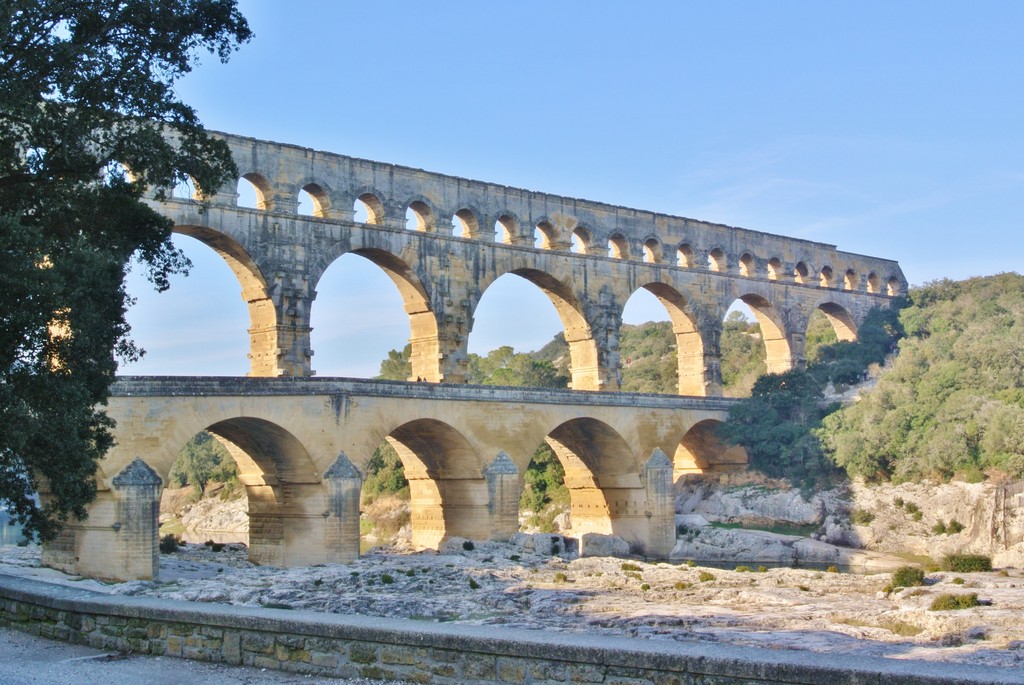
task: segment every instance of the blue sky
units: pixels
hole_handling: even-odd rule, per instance
[[[196,107],[208,128],[511,185],[834,243],[839,249],[898,259],[911,283],[1021,270],[1024,237],[1024,2],[869,2],[385,2],[243,0],[239,5],[257,35],[224,66],[208,55],[178,86],[182,99]],[[123,367],[122,373],[237,375],[247,372],[247,314],[236,282],[212,251],[186,237],[176,241],[196,264],[192,275],[159,296],[134,276],[129,289],[139,302],[128,315],[137,341],[149,352],[142,362]],[[327,272],[313,308],[314,367],[319,375],[373,376],[387,350],[404,346],[409,327],[391,281],[358,257],[348,255]],[[484,295],[469,349],[482,353],[500,344],[535,350],[560,329],[552,306],[534,287],[507,275]],[[637,295],[628,303],[625,319],[634,323],[665,317],[656,304]]]

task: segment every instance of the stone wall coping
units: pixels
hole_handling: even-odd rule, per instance
[[[525,657],[556,662],[658,670],[711,677],[750,678],[765,682],[796,683],[811,685],[880,685],[897,682],[907,685],[947,685],[1024,683],[1024,674],[1021,670],[914,660],[865,659],[857,656],[734,646],[538,631],[501,627],[434,623],[409,620],[186,602],[153,598],[115,596],[0,573],[0,598],[60,611],[163,622],[172,622],[256,632],[368,642],[379,644],[462,652],[469,651],[499,657]]]
[[[726,411],[740,400],[729,398],[684,396],[610,391],[595,391],[549,388],[537,388],[395,381],[333,377],[161,376],[118,376],[110,391],[113,397],[214,396],[307,396],[312,395],[335,396],[342,395],[459,401],[627,407],[644,407],[658,409],[690,409]]]

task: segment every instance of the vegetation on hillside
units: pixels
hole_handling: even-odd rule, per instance
[[[905,334],[892,370],[881,377],[878,387],[855,404],[827,417],[819,434],[830,456],[851,475],[873,480],[916,480],[926,477],[946,479],[959,475],[970,480],[980,480],[986,470],[995,469],[1016,477],[1024,476],[1024,277],[1012,273],[958,281],[941,280],[910,291],[911,305],[899,314]]]

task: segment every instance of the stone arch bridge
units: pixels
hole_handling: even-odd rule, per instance
[[[505,538],[517,529],[517,504],[524,471],[537,445],[549,443],[565,469],[574,531],[619,534],[648,556],[666,556],[674,543],[672,482],[685,471],[742,466],[746,455],[718,444],[711,427],[723,419],[730,401],[722,399],[719,340],[726,311],[738,299],[749,305],[761,324],[768,370],[778,372],[803,364],[806,325],[816,309],[825,313],[840,339],[850,340],[871,307],[885,307],[907,287],[897,262],[838,251],[836,246],[520,189],[219,133],[227,141],[244,178],[256,188],[257,208],[238,207],[236,186],[209,190],[205,197],[152,203],[175,223],[175,231],[197,238],[222,256],[238,278],[250,315],[250,378],[120,378],[109,405],[118,444],[99,466],[99,495],[87,521],[73,523],[43,553],[47,564],[106,578],[148,578],[157,574],[157,511],[160,490],[178,450],[198,431],[210,430],[236,459],[250,502],[250,555],[261,564],[294,565],[348,560],[358,555],[358,502],[361,474],[376,447],[387,440],[400,454],[411,482],[414,543],[435,547],[444,537]],[[361,255],[386,272],[402,295],[411,330],[412,370],[409,383],[312,378],[311,313],[319,278],[345,253]],[[524,278],[548,295],[561,319],[570,351],[571,390],[545,390],[466,386],[467,345],[477,305],[490,284],[508,273]],[[618,340],[624,303],[640,288],[655,294],[673,323],[678,353],[679,396],[612,392],[619,388]],[[311,196],[313,215],[298,214],[300,190]]]

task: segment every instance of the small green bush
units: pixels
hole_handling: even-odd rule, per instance
[[[857,525],[868,525],[873,521],[875,517],[873,513],[862,509],[854,509],[851,513],[851,521]]]
[[[564,583],[568,582],[568,578],[566,573],[562,572],[556,572],[554,576],[554,581],[558,583]]]
[[[472,551],[476,548],[473,542],[469,540],[465,540],[462,544],[463,549],[466,551]]]
[[[958,585],[962,585],[966,582],[963,578],[959,577],[954,577],[951,581],[953,584]]]
[[[735,567],[735,571],[738,572],[751,572],[754,570],[749,566],[744,565],[740,565]]]
[[[313,582],[314,587],[320,587],[323,583],[324,582],[322,578],[315,578]]]
[[[973,572],[987,572],[992,570],[992,566],[991,557],[983,555],[965,554],[950,554],[945,557],[942,562],[942,570],[949,571],[966,573]]]
[[[690,567],[694,567],[696,566],[696,562],[692,560],[687,560],[686,563],[686,565]]]
[[[919,513],[920,509],[915,503],[909,501],[905,503],[904,507],[907,512],[911,514]]]
[[[700,582],[707,582],[715,580],[716,578],[713,574],[707,571],[700,571],[698,578]]]
[[[903,508],[905,502],[902,497],[898,497],[894,499],[894,505],[898,508]]]
[[[469,588],[475,590],[480,588],[480,584],[473,578],[469,578]]]
[[[415,569],[410,569],[406,571],[406,575],[409,577],[413,577],[417,574],[416,573]]]
[[[839,567],[835,565],[831,565],[827,567],[826,572],[831,573],[839,573],[840,571]]]
[[[620,570],[625,571],[637,571],[635,572],[643,571],[639,565],[629,562],[623,562],[620,566]]]
[[[923,517],[923,513],[919,510],[912,513],[912,520],[915,521],[921,521]]]
[[[961,532],[964,530],[964,526],[957,520],[953,519],[948,523],[947,527],[947,531],[951,534],[956,534]]]
[[[906,587],[923,586],[925,574],[922,569],[912,566],[904,566],[897,569],[892,575],[892,587]]]
[[[509,556],[509,560],[516,562],[520,561],[521,559],[520,555],[514,554]]]
[[[945,523],[940,520],[932,527],[932,532],[938,535],[945,534],[947,533],[947,527]]]
[[[764,573],[768,572],[769,568],[763,565],[760,565],[757,569],[759,573]]]
[[[647,583],[643,583],[642,585],[641,583],[640,590],[642,591],[646,591],[650,590],[651,586]]]
[[[677,581],[674,585],[675,590],[686,590],[692,587],[692,583],[681,581]]]
[[[380,578],[381,584],[393,584],[395,579],[391,574],[387,573],[383,573]]]
[[[159,544],[159,551],[162,553],[172,553],[178,550],[179,546],[179,542],[173,534],[168,534],[161,537]]]
[[[944,611],[965,609],[977,606],[979,605],[977,593],[963,594],[958,594],[944,593],[935,597],[928,610],[935,611]]]

